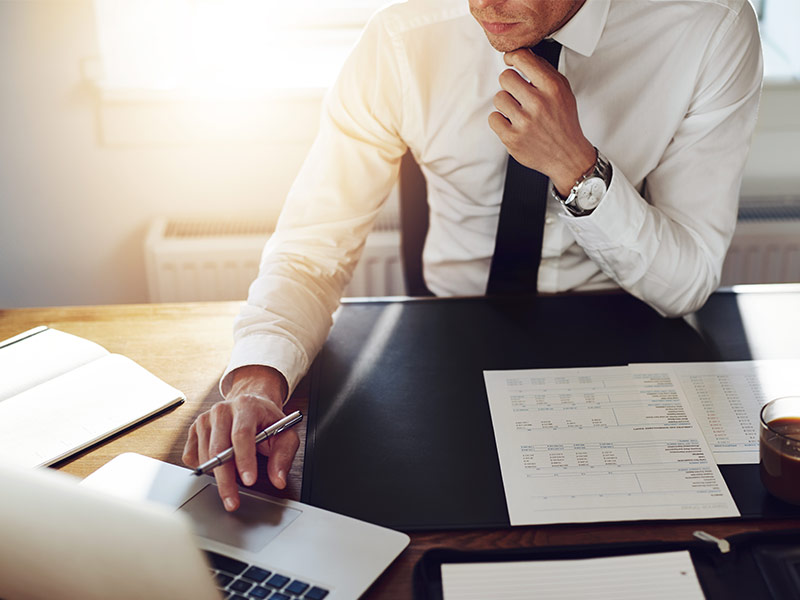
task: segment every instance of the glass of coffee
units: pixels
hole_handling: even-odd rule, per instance
[[[800,395],[774,399],[763,406],[760,415],[760,476],[765,487],[773,496],[790,503],[800,505]]]

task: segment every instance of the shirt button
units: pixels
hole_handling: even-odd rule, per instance
[[[551,217],[546,217],[545,222],[547,225],[551,225],[554,223],[554,219]]]

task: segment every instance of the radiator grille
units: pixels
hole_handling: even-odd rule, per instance
[[[800,198],[790,197],[785,197],[781,198],[749,199],[742,200],[739,208],[738,219],[740,223],[745,222],[770,221],[783,221],[787,222],[796,221],[800,221]]]
[[[259,217],[252,219],[221,219],[217,218],[199,219],[171,219],[164,222],[163,237],[169,239],[216,237],[257,236],[269,236],[273,229],[273,225],[269,220]]]
[[[737,227],[722,272],[721,285],[726,286],[741,284],[776,283],[789,283],[800,282],[800,197],[784,197],[782,198],[753,198],[743,199],[740,205]]]

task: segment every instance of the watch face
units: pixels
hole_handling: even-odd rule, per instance
[[[581,210],[591,210],[597,207],[606,192],[606,185],[602,178],[598,177],[592,177],[583,182],[577,192],[575,202]]]

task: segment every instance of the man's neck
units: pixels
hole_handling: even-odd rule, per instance
[[[549,36],[556,32],[569,22],[574,15],[582,8],[586,1],[587,0],[578,0],[573,6],[569,13],[567,13],[564,17],[548,34]]]

